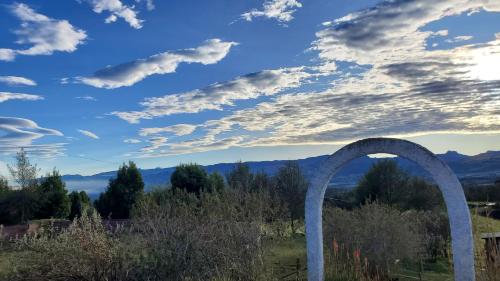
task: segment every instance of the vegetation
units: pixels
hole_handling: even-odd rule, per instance
[[[296,162],[287,162],[274,176],[261,172],[253,173],[245,163],[238,163],[224,178],[218,173],[209,174],[198,164],[179,165],[171,178],[171,187],[160,187],[146,194],[140,172],[132,161],[121,167],[93,208],[85,192],[73,192],[68,195],[59,173],[55,170],[24,189],[12,190],[6,181],[0,181],[0,218],[20,223],[23,206],[19,197],[33,196],[36,208],[23,214],[31,218],[69,218],[73,220],[69,226],[63,226],[56,220],[43,220],[39,222],[40,230],[6,244],[0,237],[0,280],[18,281],[25,280],[59,281],[64,280],[111,281],[202,280],[302,280],[306,278],[306,270],[303,202],[308,183]],[[450,241],[447,215],[437,188],[423,180],[410,176],[392,161],[381,161],[372,167],[352,192],[336,195],[338,200],[326,200],[324,211],[324,229],[326,264],[326,280],[370,281],[403,280],[451,280]],[[498,222],[474,214],[474,231],[476,240],[478,281],[497,281],[498,272],[486,260],[479,233],[498,231]],[[25,159],[18,157],[25,163],[30,163]]]
[[[126,219],[130,218],[130,214],[133,207],[138,200],[142,195],[144,191],[144,184],[140,172],[133,161],[123,165],[118,170],[116,178],[111,179],[105,192],[101,194],[99,198],[95,203],[96,208],[103,217],[110,217],[114,219]]]

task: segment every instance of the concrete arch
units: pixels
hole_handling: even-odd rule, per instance
[[[322,223],[322,208],[325,191],[330,180],[344,165],[356,158],[370,154],[383,153],[394,154],[415,162],[431,174],[438,185],[447,207],[451,231],[455,281],[475,281],[474,258],[473,241],[470,215],[462,187],[456,176],[446,164],[427,149],[417,144],[404,140],[388,138],[372,138],[358,141],[345,146],[330,156],[316,172],[311,182],[306,195],[305,210],[307,249],[308,281],[323,281],[324,277],[323,240]]]

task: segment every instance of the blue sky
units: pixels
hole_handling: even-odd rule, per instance
[[[89,174],[115,169],[122,161],[133,160],[144,168],[173,166],[181,162],[214,163],[253,160],[294,159],[334,152],[344,144],[361,138],[384,136],[405,138],[422,144],[438,154],[452,149],[470,155],[500,148],[500,2],[493,0],[456,0],[444,1],[418,0],[370,1],[320,0],[316,1],[290,0],[226,1],[69,0],[65,1],[2,1],[0,7],[0,174],[6,174],[5,163],[11,163],[13,155],[20,147],[25,147],[44,172],[56,166],[64,174]]]

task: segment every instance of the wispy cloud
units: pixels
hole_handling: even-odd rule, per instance
[[[125,21],[132,27],[136,29],[139,29],[143,27],[143,23],[144,21],[138,18],[138,13],[134,6],[128,6],[124,4],[119,0],[86,0],[92,5],[93,11],[100,14],[104,12],[109,12],[109,16],[105,20],[106,23],[111,23],[116,22],[118,18],[122,18]],[[153,7],[151,1],[148,1],[148,7]]]
[[[221,118],[207,121],[197,126],[197,138],[187,140],[174,138],[156,150],[140,151],[140,157],[157,157],[238,147],[315,144],[339,144],[366,137],[387,136],[399,137],[443,133],[500,133],[500,73],[496,70],[500,57],[500,36],[489,42],[460,46],[444,50],[427,50],[427,40],[432,36],[448,36],[446,31],[421,31],[426,25],[446,17],[466,13],[472,10],[500,11],[500,2],[463,0],[443,1],[439,2],[428,0],[396,0],[384,2],[374,7],[353,13],[325,24],[318,33],[312,49],[318,52],[321,65],[329,66],[330,70],[338,72],[331,82],[331,86],[323,90],[306,90],[314,86],[297,89],[301,92],[287,92],[271,96],[269,100],[230,113]],[[339,62],[351,64],[358,70],[354,72],[349,68],[335,68]],[[158,136],[169,132],[151,129]]]
[[[21,93],[4,92],[0,92],[0,103],[11,100],[21,100],[30,101],[43,100],[43,97],[36,95]]]
[[[177,136],[183,136],[188,135],[194,132],[198,126],[197,125],[187,124],[179,124],[171,126],[156,128],[144,128],[140,130],[139,135],[143,136],[158,135],[156,134],[167,133],[171,133]]]
[[[98,137],[95,133],[91,132],[92,131],[78,129],[77,131],[83,135],[93,139],[99,139],[99,135]]]
[[[74,98],[77,99],[87,101],[97,101],[97,99],[95,97],[91,96],[79,96]]]
[[[132,144],[137,144],[142,142],[141,140],[137,139],[126,139],[122,142]]]
[[[137,123],[142,119],[151,119],[157,117],[183,113],[196,113],[207,110],[222,110],[224,106],[231,106],[235,101],[253,99],[263,96],[267,96],[274,95],[281,92],[286,89],[299,87],[311,74],[301,67],[295,68],[286,68],[274,70],[266,70],[241,76],[229,81],[214,84],[205,88],[183,93],[166,95],[161,97],[146,98],[141,104],[145,109],[141,111],[117,112],[110,113],[131,123]]]
[[[61,132],[53,129],[49,129],[38,126],[38,124],[31,120],[22,118],[10,117],[0,117],[0,153],[10,154],[18,151],[21,147],[34,154],[43,157],[53,157],[60,156],[63,154],[65,143],[57,143],[35,144],[32,142],[45,136],[64,136]]]
[[[266,0],[263,4],[262,10],[257,9],[253,9],[250,11],[246,12],[241,15],[242,18],[247,21],[251,21],[257,17],[264,17],[270,19],[274,19],[282,23],[291,21],[294,17],[293,16],[297,9],[302,7],[302,5],[299,1],[295,0]]]
[[[455,43],[459,42],[468,41],[473,39],[473,36],[467,36],[463,35],[465,36],[457,36],[451,39],[444,40],[448,43]]]
[[[26,4],[16,3],[8,7],[10,10],[22,23],[19,29],[13,31],[18,37],[17,43],[21,45],[31,45],[31,47],[24,49],[0,49],[0,60],[9,61],[14,60],[17,55],[50,55],[57,51],[64,52],[74,52],[81,43],[82,45],[87,37],[86,32],[73,26],[66,20],[59,20],[50,18],[42,14],[37,13]]]
[[[219,39],[211,39],[206,41],[199,47],[165,52],[144,59],[140,59],[115,66],[110,66],[100,70],[90,77],[77,77],[76,80],[80,82],[94,87],[112,89],[126,86],[130,86],[142,80],[151,75],[158,74],[166,74],[175,72],[180,63],[198,63],[206,65],[216,63],[223,59],[229,52],[232,46],[238,45],[234,42],[226,42]]]
[[[36,82],[30,79],[24,77],[14,76],[0,76],[0,83],[3,83],[9,86],[36,86],[37,84]]]

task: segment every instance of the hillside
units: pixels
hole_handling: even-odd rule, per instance
[[[493,182],[500,177],[500,151],[489,151],[472,157],[452,151],[437,156],[445,161],[457,175],[463,183],[467,183],[484,184]],[[356,184],[359,179],[369,168],[373,164],[381,159],[366,156],[354,160],[344,167],[332,181],[331,185],[338,187],[350,188]],[[106,186],[109,179],[115,175],[115,171],[111,171],[90,176],[72,175],[68,175],[62,176],[70,190],[85,190],[91,194],[100,193]],[[167,168],[145,169],[141,170],[147,188],[159,185],[163,185],[169,181],[171,175],[175,169],[175,167]],[[246,162],[254,172],[259,171],[264,171],[269,174],[274,174],[287,160],[276,160],[274,161],[268,161]],[[313,157],[297,160],[303,170],[306,177],[311,177],[316,169],[329,155]],[[412,162],[399,157],[394,158],[401,167],[414,175],[426,177],[429,178],[428,174]],[[216,171],[224,175],[233,168],[234,163],[219,163],[221,164],[208,165],[204,168],[210,173]]]

